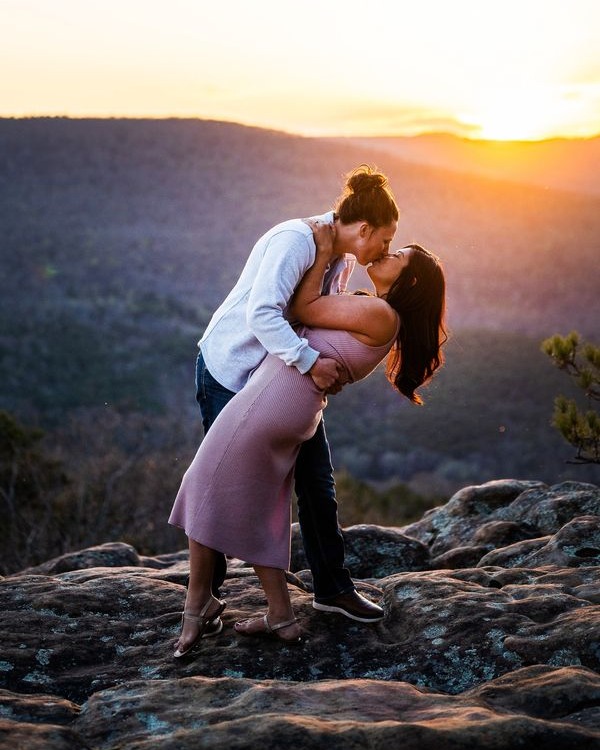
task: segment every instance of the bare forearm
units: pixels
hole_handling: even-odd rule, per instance
[[[306,223],[312,228],[316,247],[315,261],[302,278],[295,292],[291,305],[291,309],[293,316],[303,322],[305,314],[312,304],[321,297],[324,277],[326,271],[332,260],[335,235],[335,229],[333,225],[327,223],[325,224],[307,219]]]
[[[317,259],[313,265],[304,276],[296,289],[291,302],[291,311],[293,318],[303,321],[303,315],[313,302],[321,296],[324,276],[328,264],[325,259],[317,257]]]

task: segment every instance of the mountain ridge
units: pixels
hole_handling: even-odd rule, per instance
[[[600,165],[600,136],[573,139],[557,138],[534,141],[500,141],[466,138],[447,133],[429,133],[415,136],[389,136],[345,139],[371,149],[375,152],[388,152],[414,163],[427,164],[448,169],[463,174],[480,175],[502,180],[518,182],[552,189],[600,195],[600,181],[597,176]]]

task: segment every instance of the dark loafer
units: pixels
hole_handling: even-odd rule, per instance
[[[325,612],[338,613],[358,622],[370,623],[377,622],[383,619],[384,613],[382,608],[364,597],[355,590],[354,591],[336,596],[325,600],[313,600],[313,607],[318,610]]]

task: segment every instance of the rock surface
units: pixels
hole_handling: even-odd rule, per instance
[[[241,561],[232,561],[222,595],[228,601],[222,633],[204,643],[197,657],[182,663],[172,659],[188,574],[187,552],[145,558],[127,544],[113,543],[66,555],[0,580],[1,633],[0,674],[0,747],[55,748],[282,748],[382,748],[401,743],[404,748],[576,748],[600,748],[600,487],[572,482],[549,488],[540,483],[504,480],[464,489],[416,523],[397,529],[363,525],[346,529],[347,561],[360,591],[374,599],[383,598],[386,614],[381,624],[366,626],[312,609],[311,576],[306,569],[297,528],[294,532],[290,592],[306,634],[300,647],[236,636],[231,623],[264,610],[264,597],[252,570]]]

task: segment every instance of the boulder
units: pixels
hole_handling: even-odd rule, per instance
[[[470,486],[460,490],[443,506],[431,509],[425,513],[422,519],[399,529],[406,535],[418,539],[427,545],[434,556],[460,546],[471,544],[478,530],[486,523],[495,519],[497,511],[505,508],[529,489],[544,492],[548,487],[540,482],[507,479],[489,482],[482,485]]]
[[[377,578],[384,577],[398,571],[418,570],[429,569],[429,551],[426,545],[414,538],[408,536],[395,529],[365,524],[348,527],[342,530],[344,540],[346,556],[345,562],[355,578]],[[297,572],[307,569],[308,563],[303,549],[299,523],[292,526],[292,548],[290,569]]]
[[[524,564],[529,554],[540,549],[565,526],[581,515],[589,518],[587,526],[571,530],[588,561],[583,563],[581,555],[571,554],[572,562],[578,557],[577,564],[598,564],[595,551],[598,546],[593,525],[600,523],[600,487],[586,483],[566,482],[550,487],[539,482],[508,480],[497,480],[483,485],[467,487],[459,491],[443,506],[429,510],[421,520],[398,529],[400,533],[423,542],[429,548],[432,568],[482,564],[504,564],[503,549],[515,545],[511,553],[517,565]],[[552,542],[555,558],[561,543],[560,539]],[[571,546],[571,542],[565,542],[564,548]],[[592,535],[589,545],[585,540]]]
[[[293,536],[295,567],[287,576],[293,604],[305,632],[302,644],[292,647],[274,639],[239,637],[232,628],[234,621],[265,612],[265,599],[252,568],[241,560],[231,560],[222,595],[227,600],[222,633],[204,642],[194,658],[175,660],[171,657],[180,626],[188,568],[186,551],[144,558],[128,545],[114,543],[64,555],[43,565],[1,579],[0,748],[130,748],[255,747],[386,747],[393,743],[410,749],[491,747],[500,750],[539,745],[548,748],[595,748],[600,744],[600,584],[598,487],[571,483],[545,489],[541,483],[505,480],[463,490],[417,523],[397,530],[362,524],[344,530],[348,563],[360,592],[384,603],[385,619],[371,626],[312,609],[311,572],[303,567],[297,528]]]
[[[480,559],[479,565],[501,565],[505,567],[536,567],[548,565],[563,567],[579,567],[600,566],[600,516],[580,516],[567,523],[553,535],[517,543],[488,553]]]
[[[585,700],[600,701],[600,677],[584,668],[553,669],[541,667],[512,673],[510,681],[496,681],[457,697],[419,689],[404,682],[384,683],[373,680],[324,681],[303,683],[203,677],[136,683],[97,693],[86,704],[74,727],[98,750],[112,750],[118,747],[143,748],[150,732],[162,748],[259,748],[278,750],[283,747],[312,748],[379,748],[399,746],[409,750],[438,750],[442,748],[498,748],[542,746],[548,750],[563,748],[593,748],[600,735],[596,730],[594,709],[589,710]],[[109,715],[113,720],[108,728],[105,719]]]
[[[107,543],[59,556],[37,566],[28,568],[21,573],[25,575],[30,574],[52,575],[63,572],[98,567],[115,567],[140,566],[140,557],[134,547],[128,544],[117,542],[115,543]]]

